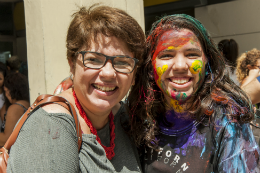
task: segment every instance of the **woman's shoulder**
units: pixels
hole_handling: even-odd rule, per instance
[[[221,132],[225,133],[225,136],[229,137],[233,137],[238,135],[242,135],[240,137],[248,136],[252,137],[252,131],[250,127],[250,123],[246,122],[242,122],[238,121],[234,118],[229,116],[229,112],[226,109],[219,105],[215,108],[214,109],[215,111],[211,119],[211,123],[214,125],[214,129],[217,133],[221,133]]]
[[[54,103],[52,104],[45,105],[41,108],[48,113],[63,113],[71,115],[71,114],[67,109],[60,105]]]
[[[19,116],[23,114],[24,113],[24,109],[23,107],[18,104],[13,104],[9,106],[6,113],[7,113],[7,116],[11,114],[14,115],[19,115]],[[26,109],[30,106],[26,106],[28,107],[25,107]],[[21,105],[25,106],[22,104],[21,104]]]
[[[70,111],[67,110],[67,109],[60,105],[56,103],[51,104],[45,105],[42,107],[46,112],[51,113],[65,113],[71,115]],[[70,104],[74,103],[73,100],[72,94],[72,90],[70,89],[67,90],[58,95],[57,96],[65,98]],[[73,106],[75,105],[70,105]]]
[[[29,109],[27,108],[31,105],[30,104],[28,101],[24,100],[20,100],[18,101],[14,104],[11,105],[17,105],[21,107],[23,107],[27,109]]]

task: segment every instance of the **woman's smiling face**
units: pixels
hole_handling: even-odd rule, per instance
[[[179,112],[183,112],[183,109],[180,105],[186,102],[190,96],[196,92],[202,84],[204,80],[205,74],[205,64],[208,63],[200,43],[195,34],[191,31],[187,29],[180,29],[178,30],[174,29],[168,31],[161,35],[159,40],[154,55],[153,53],[152,61],[154,72],[154,78],[158,86],[163,92],[168,103],[172,105],[174,109]]]
[[[93,113],[102,113],[107,111],[111,111],[114,106],[120,102],[127,93],[132,83],[134,75],[134,72],[128,74],[115,71],[112,64],[111,60],[108,60],[106,64],[102,68],[98,69],[94,69],[88,68],[83,65],[83,59],[81,54],[79,54],[75,66],[71,62],[71,70],[74,75],[74,79],[73,81],[74,85],[74,89],[77,95],[78,99],[85,108],[89,111]],[[88,50],[88,51],[97,52],[110,56],[122,55],[126,55],[130,57],[134,57],[133,53],[129,51],[129,50],[125,42],[115,37],[106,37],[100,34],[97,39],[98,41],[97,43],[93,42]]]

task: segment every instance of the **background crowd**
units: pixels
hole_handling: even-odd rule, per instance
[[[19,72],[21,66],[21,62],[17,56],[13,56],[6,60],[6,64],[0,62],[0,125],[0,146],[3,146],[12,132],[17,122],[20,118],[25,112],[28,108],[30,104],[29,101],[29,90],[28,81],[27,77],[23,74]]]

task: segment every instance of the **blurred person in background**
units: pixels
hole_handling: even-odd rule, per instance
[[[0,116],[1,114],[1,110],[4,105],[6,99],[5,98],[3,86],[4,84],[4,79],[6,76],[6,68],[5,63],[4,65],[1,61],[0,64]],[[2,123],[2,120],[0,117],[0,127]]]
[[[6,105],[5,110],[7,110],[1,118],[3,122],[1,126],[0,141],[0,146],[3,146],[11,134],[15,125],[20,118],[26,111],[30,105],[29,102],[29,91],[28,82],[27,78],[23,75],[19,73],[11,73],[6,76],[6,77],[4,81],[4,87],[5,95],[9,102],[10,102],[10,106]]]
[[[251,50],[244,53],[238,58],[237,63],[236,72],[237,78],[242,87],[246,86],[248,84],[258,77],[259,76],[260,60],[260,51],[255,48]],[[252,103],[255,104],[255,102]]]
[[[238,57],[238,45],[236,41],[232,39],[224,39],[218,43],[218,48],[219,50],[222,54],[227,62],[227,65],[226,65],[229,76],[238,86],[239,84],[239,83],[237,79],[235,70],[236,66],[236,62]]]
[[[6,64],[7,68],[10,72],[14,72],[19,73],[19,70],[21,66],[21,62],[18,57],[19,56],[11,56],[10,58],[6,60]]]
[[[259,84],[260,78],[259,74],[260,72],[260,51],[255,48],[251,50],[244,53],[239,57],[237,61],[236,74],[239,82],[240,82],[242,90],[244,90],[249,96],[251,100],[254,105],[254,109],[256,118],[255,121],[252,122],[255,127],[253,127],[253,132],[256,140],[260,145],[260,132],[259,128],[260,120],[260,82]]]

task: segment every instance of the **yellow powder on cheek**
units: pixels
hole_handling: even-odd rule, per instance
[[[196,74],[199,72],[201,72],[202,66],[203,66],[203,62],[200,60],[197,60],[193,61],[193,62],[189,69],[190,69],[191,73]]]

